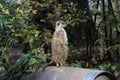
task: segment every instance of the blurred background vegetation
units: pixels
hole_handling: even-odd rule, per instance
[[[67,66],[68,66],[88,68],[92,68],[114,72],[120,70],[120,18],[119,14],[120,10],[119,6],[119,0],[0,0],[0,80],[20,80],[23,75],[31,71],[33,71],[39,68],[39,67],[43,67],[46,64],[51,60],[51,45],[52,35],[54,31],[55,25],[55,21],[59,20],[60,19],[64,20],[68,25],[66,29],[68,35],[69,43],[69,51],[68,60],[63,64]]]

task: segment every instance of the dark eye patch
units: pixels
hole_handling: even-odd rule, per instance
[[[56,24],[59,26],[60,24],[61,23]]]

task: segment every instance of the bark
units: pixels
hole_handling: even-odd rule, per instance
[[[119,0],[112,0],[112,2],[113,8],[115,12],[114,11],[115,15],[119,15],[120,10],[118,9],[120,9],[119,6]]]

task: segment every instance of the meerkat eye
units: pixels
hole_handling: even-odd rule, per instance
[[[56,25],[59,26],[61,24],[59,23]]]

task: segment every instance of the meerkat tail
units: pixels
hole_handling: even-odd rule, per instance
[[[52,60],[42,68],[42,71],[44,71],[46,67],[48,67],[52,62],[53,64],[53,60]]]

